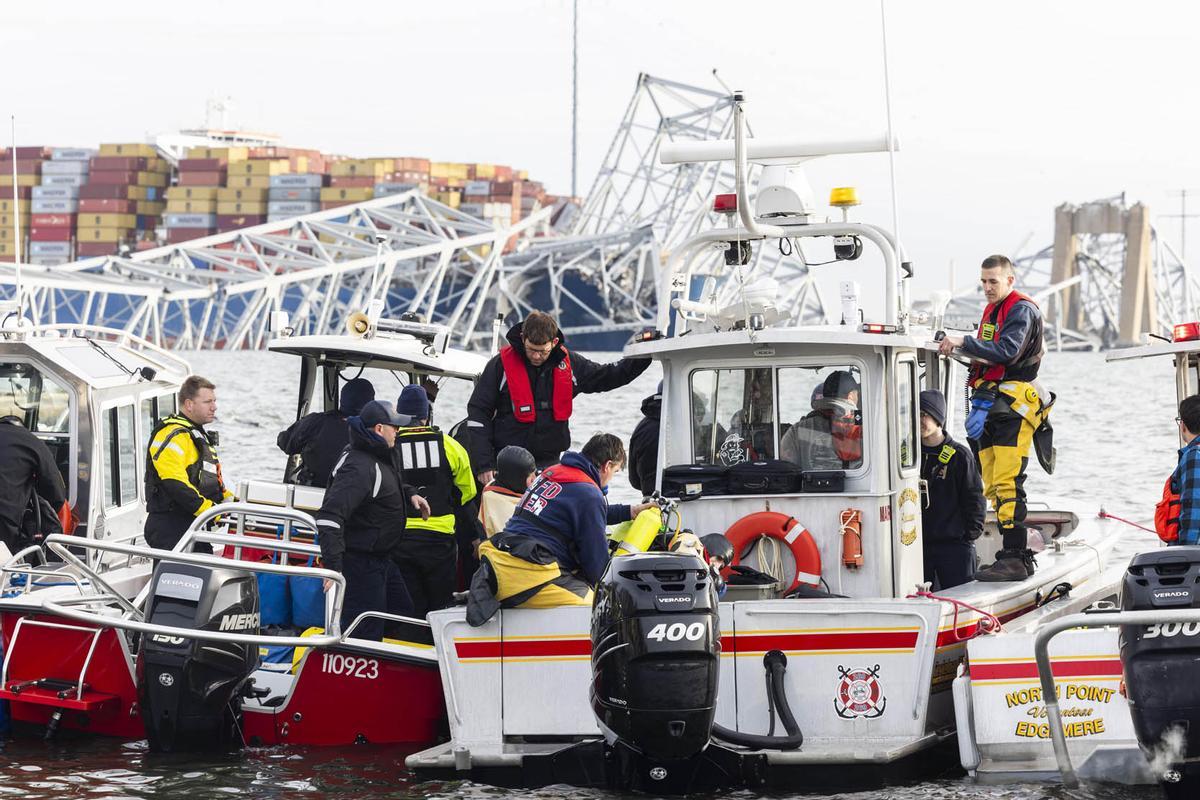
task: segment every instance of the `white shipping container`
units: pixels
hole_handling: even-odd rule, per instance
[[[50,256],[66,258],[70,256],[71,244],[69,241],[34,241],[29,243],[29,252],[30,256]]]
[[[81,161],[86,162],[92,157],[98,155],[98,150],[87,148],[68,148],[58,147],[52,149],[51,158],[54,161]]]
[[[390,196],[403,193],[418,188],[417,185],[410,183],[379,183],[375,185],[374,197],[379,197]]]
[[[294,216],[312,213],[320,210],[320,203],[309,201],[280,201],[280,202],[268,202],[268,215],[287,215]]]
[[[60,161],[47,161],[42,163],[42,176],[51,174],[58,175],[80,175],[89,173],[89,164],[87,161],[71,160],[64,160]]]
[[[471,195],[485,196],[490,194],[490,181],[467,181],[464,187],[464,194]]]
[[[302,174],[296,174],[276,175],[270,176],[270,181],[269,185],[271,188],[286,187],[309,188],[321,188],[323,185],[324,176],[319,174]]]
[[[46,185],[32,187],[32,200],[45,199],[76,199],[79,193],[79,187],[74,186],[56,185],[52,186]]]
[[[77,213],[78,203],[77,199],[55,199],[33,199],[30,204],[31,212],[35,214],[42,213]]]
[[[481,218],[484,216],[484,208],[485,204],[477,203],[461,203],[458,209],[462,213]]]
[[[87,182],[88,175],[86,174],[43,174],[41,180],[41,184],[47,186],[64,186],[79,187],[83,185]]]
[[[216,214],[194,213],[175,213],[164,215],[164,226],[168,228],[216,228]]]

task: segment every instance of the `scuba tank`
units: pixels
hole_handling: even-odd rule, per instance
[[[633,521],[617,526],[609,535],[610,545],[613,549],[613,557],[647,552],[662,529],[662,513],[656,506],[642,511]]]

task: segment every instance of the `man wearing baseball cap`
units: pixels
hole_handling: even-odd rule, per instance
[[[925,390],[920,393],[920,426],[922,441],[921,477],[927,486],[922,518],[925,579],[936,590],[944,590],[974,579],[976,563],[974,541],[982,534],[986,509],[981,477],[972,451],[945,434],[946,400],[939,390]]]
[[[389,555],[404,532],[409,507],[426,519],[431,509],[427,501],[402,482],[400,468],[393,454],[398,429],[409,424],[412,419],[396,412],[390,403],[374,400],[365,404],[359,415],[347,418],[350,442],[335,466],[321,507],[316,516],[323,566],[343,574],[347,583],[341,620],[343,629],[363,612],[374,611],[405,615],[413,613],[412,602],[400,572]],[[384,630],[383,619],[367,619],[353,631],[352,638],[381,641]]]

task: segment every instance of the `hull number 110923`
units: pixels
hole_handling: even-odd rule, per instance
[[[368,679],[375,679],[379,677],[379,664],[378,660],[334,653],[322,653],[322,664],[321,668],[323,672],[350,677]]]

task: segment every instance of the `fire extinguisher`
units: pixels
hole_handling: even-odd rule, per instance
[[[861,532],[861,511],[857,509],[846,509],[840,513],[840,522],[842,537],[842,557],[844,565],[851,569],[857,569],[863,565],[862,537]]]

